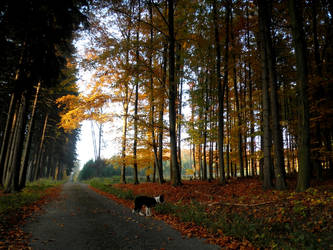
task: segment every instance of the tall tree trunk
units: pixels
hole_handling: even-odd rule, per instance
[[[39,177],[41,173],[40,174],[41,168],[41,164],[43,153],[43,149],[45,137],[48,120],[48,114],[46,114],[44,122],[43,129],[42,133],[38,150],[38,152],[34,168],[34,171],[33,180],[37,180]]]
[[[263,109],[263,129],[264,161],[263,171],[264,181],[264,185],[263,185],[265,189],[271,189],[273,186],[272,180],[271,165],[272,167],[271,151],[272,141],[270,123],[270,104],[269,97],[268,70],[266,62],[267,62],[267,53],[265,47],[265,41],[267,32],[265,23],[267,19],[266,18],[265,0],[258,0],[259,22],[259,44],[261,57],[262,77],[262,87]]]
[[[8,111],[6,123],[2,142],[1,146],[0,161],[0,186],[3,185],[4,177],[5,179],[6,169],[5,163],[10,137],[11,131],[11,127],[14,117],[15,106],[17,101],[17,93],[12,93]]]
[[[27,175],[28,163],[29,158],[28,158],[31,145],[31,137],[32,129],[34,122],[35,111],[36,109],[39,91],[40,89],[40,83],[39,81],[36,88],[36,92],[33,104],[32,105],[32,109],[30,118],[27,130],[26,138],[24,143],[22,155],[21,160],[21,166],[18,187],[19,185],[19,190],[23,189],[25,187],[26,179]]]
[[[280,125],[280,111],[277,94],[277,85],[275,63],[275,54],[274,54],[272,42],[270,30],[271,24],[271,11],[272,7],[270,1],[267,6],[267,1],[265,1],[265,19],[266,19],[264,23],[265,27],[265,39],[263,45],[266,51],[266,62],[268,70],[268,74],[270,93],[270,102],[272,121],[272,134],[274,143],[274,147],[275,162],[274,167],[276,182],[276,188],[280,190],[286,189],[285,176],[285,169],[283,148],[282,131]],[[269,15],[266,14],[269,13]]]
[[[303,26],[302,10],[300,1],[296,0],[289,0],[289,12],[295,49],[296,61],[296,66],[297,70],[296,75],[296,81],[298,109],[298,161],[299,163],[297,185],[297,191],[303,191],[309,187],[310,183],[310,136],[309,115],[308,90],[308,77],[306,44]]]
[[[128,121],[128,115],[130,98],[129,89],[129,82],[125,82],[125,98],[123,101],[123,116],[122,137],[122,158],[121,175],[120,182],[124,184],[126,184],[126,164],[127,166],[126,159],[126,152]],[[126,67],[128,67],[129,63],[129,50],[127,47],[126,52]],[[130,42],[131,31],[129,28],[127,31],[127,44],[131,43]],[[130,27],[132,22],[129,18],[129,25]]]
[[[156,180],[156,168],[159,169],[162,167],[157,165],[159,165],[157,146],[155,135],[155,121],[154,117],[155,109],[154,86],[153,75],[153,53],[152,55],[153,48],[153,44],[154,34],[153,27],[151,27],[150,32],[150,41],[149,56],[150,76],[150,118],[151,134],[154,159],[154,160],[153,182],[157,181]],[[150,23],[152,26],[153,22],[152,20],[153,16],[152,10],[152,4],[150,0],[149,9],[149,13]]]
[[[229,179],[231,176],[232,169],[230,169],[230,138],[231,124],[230,111],[229,92],[229,88],[227,88],[226,91],[226,99],[225,97],[226,103],[226,114],[227,118],[226,129],[226,136],[227,140],[226,153],[226,168],[227,170],[226,177]]]
[[[137,150],[138,132],[138,109],[139,89],[139,28],[138,26],[136,33],[136,70],[135,89],[135,93],[134,114],[134,133],[133,152],[133,156],[134,164],[133,162],[134,172],[134,184],[139,184],[138,177],[137,154]],[[138,16],[138,22],[140,22],[141,15],[141,11],[140,0],[138,2],[138,9],[139,7]]]
[[[27,105],[29,97],[28,91],[23,91],[21,94],[21,98],[17,100],[16,108],[12,125],[12,130],[11,137],[9,140],[8,148],[6,156],[5,165],[5,170],[4,176],[5,176],[3,184],[4,186],[4,192],[7,193],[18,191],[18,180],[20,169],[20,161],[22,153],[24,134],[24,130],[26,123],[25,117],[27,112]]]
[[[101,151],[102,141],[103,129],[103,125],[102,123],[98,123],[99,134],[98,135],[98,150],[97,159],[100,160],[101,158]]]
[[[176,73],[175,71],[176,78],[176,82],[178,91],[178,96],[177,123],[176,121],[177,129],[177,140],[178,140],[177,144],[177,148],[178,152],[177,154],[179,166],[180,176],[181,176],[182,165],[181,158],[181,133],[182,113],[182,105],[183,85],[183,78],[182,80],[183,75],[182,70],[183,72],[182,52],[182,48],[180,43],[176,43],[176,58],[175,67]]]
[[[250,111],[249,109],[250,115],[250,154],[251,152],[250,162],[253,176],[256,175],[256,169],[254,165],[254,150],[255,152],[254,145],[254,118],[253,97],[253,89],[252,72],[252,68],[251,63],[249,58],[248,60],[248,72],[249,92],[249,105]],[[249,4],[247,4],[246,7],[246,23],[247,31],[246,35],[247,45],[247,49],[250,50],[250,32],[249,17],[250,19],[249,10]]]
[[[163,55],[162,78],[161,95],[161,100],[158,102],[160,103],[159,108],[159,115],[158,128],[159,126],[158,133],[158,143],[159,155],[158,159],[159,163],[158,165],[159,179],[159,183],[162,183],[161,184],[165,182],[163,174],[163,143],[164,123],[163,119],[164,115],[164,100],[165,102],[164,91],[166,86],[167,68],[167,56],[168,48],[167,43],[164,44]]]
[[[121,183],[125,184],[126,182],[126,152],[127,136],[128,110],[128,85],[126,85],[125,89],[125,93],[124,108],[123,122],[122,133],[122,159],[121,178]]]
[[[175,80],[175,48],[174,25],[174,0],[168,0],[168,7],[169,37],[169,121],[170,143],[171,153],[170,157],[171,161],[171,183],[173,186],[177,186],[181,185],[181,179],[177,157],[177,145],[176,122],[176,106],[177,88]]]
[[[221,52],[219,36],[218,18],[217,9],[217,4],[215,0],[213,2],[213,11],[214,33],[215,37],[216,59],[216,73],[218,89],[218,101],[219,105],[218,112],[218,142],[219,162],[220,176],[219,183],[225,183],[224,159],[223,150],[224,125],[223,115],[224,111],[224,92],[225,86],[228,81],[228,60],[229,38],[229,20],[230,8],[229,1],[227,2],[226,25],[226,29],[225,52],[225,66],[226,66],[224,74],[224,82],[222,87],[221,74]]]
[[[244,177],[244,172],[243,151],[242,132],[241,127],[242,125],[241,112],[239,100],[240,99],[238,93],[237,81],[236,60],[235,49],[232,50],[233,68],[233,76],[234,90],[236,106],[237,120],[238,140],[238,157],[240,169],[240,173],[241,177]],[[231,38],[233,45],[235,48],[235,44],[233,32],[231,32]],[[231,14],[231,30],[232,28],[233,23],[232,13]]]

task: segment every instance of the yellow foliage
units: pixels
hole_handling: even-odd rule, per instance
[[[194,175],[194,169],[185,169],[185,175],[192,175],[190,176]]]

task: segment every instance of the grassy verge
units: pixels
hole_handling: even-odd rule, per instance
[[[124,190],[113,187],[112,184],[120,182],[119,181],[119,179],[115,178],[93,178],[86,182],[86,183],[95,188],[105,192],[110,193],[116,196],[121,199],[129,200],[133,200],[135,197],[132,191],[130,190]]]
[[[4,194],[0,195],[0,218],[23,207],[23,206],[27,206],[40,199],[43,195],[45,190],[52,187],[62,184],[63,183],[47,179],[42,179],[35,182],[28,184],[21,192],[9,194]]]
[[[21,226],[24,224],[26,218],[30,217],[35,212],[41,209],[41,207],[49,198],[56,197],[60,190],[58,187],[63,182],[58,182],[46,179],[42,179],[36,182],[30,183],[20,192],[8,194],[3,194],[0,189],[0,249],[29,249],[28,244],[29,235],[23,231]]]

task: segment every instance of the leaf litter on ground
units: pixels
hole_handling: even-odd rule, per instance
[[[216,181],[209,182],[196,180],[190,181],[183,181],[183,185],[175,187],[168,183],[160,184],[156,183],[126,184],[118,184],[108,185],[114,189],[130,192],[132,196],[143,195],[156,196],[164,193],[166,201],[162,208],[157,207],[154,214],[155,218],[165,221],[181,232],[184,237],[198,237],[205,238],[208,242],[229,249],[282,248],[311,247],[321,249],[332,248],[333,202],[333,180],[312,183],[312,187],[305,192],[297,193],[293,191],[295,187],[295,179],[288,179],[289,189],[284,191],[268,190],[263,190],[260,180],[256,178],[245,178],[243,179],[229,179],[225,185],[221,185]],[[133,209],[133,201],[129,199],[124,199],[104,191],[91,187],[96,191]]]
[[[61,190],[61,186],[57,184],[56,186],[39,186],[39,184],[34,184],[33,186],[29,186],[22,191],[22,192],[10,194],[5,194],[0,190],[0,203],[2,204],[0,212],[0,249],[31,249],[29,246],[29,242],[31,235],[23,231],[23,226],[31,216],[35,215],[42,212],[42,207],[50,201],[58,198]]]

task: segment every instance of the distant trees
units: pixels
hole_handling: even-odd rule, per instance
[[[77,93],[75,86],[75,69],[71,64],[71,59],[73,48],[71,43],[75,30],[87,20],[81,12],[82,8],[87,4],[83,1],[51,1],[43,3],[34,1],[13,1],[2,1],[0,7],[1,15],[0,26],[1,96],[1,122],[0,185],[4,187],[5,192],[18,191],[24,187],[27,179],[35,180],[43,176],[51,176],[55,178],[61,178],[66,168],[69,173],[75,159],[75,148],[78,132],[67,134],[56,126],[60,119],[58,109],[55,102],[56,98],[64,94]]]
[[[120,171],[119,167],[115,168],[112,164],[108,164],[105,160],[100,159],[94,160],[96,161],[91,160],[86,163],[85,163],[78,176],[78,181],[87,180],[96,177],[105,177],[120,176]]]
[[[122,148],[122,182],[126,181],[125,168],[137,164],[138,169],[146,169],[148,175],[159,176],[159,181],[163,182],[163,161],[170,161],[171,184],[181,185],[182,162],[180,150],[181,139],[191,145],[194,175],[202,179],[219,179],[222,184],[230,177],[246,177],[260,174],[263,178],[265,188],[286,189],[286,175],[298,173],[298,190],[306,189],[312,176],[320,178],[326,172],[332,172],[332,124],[331,113],[333,105],[331,96],[332,92],[332,9],[329,1],[268,1],[207,1],[201,0],[181,1],[138,1],[94,2],[92,47],[87,48],[86,64],[95,70],[95,82],[91,84],[94,90],[86,100],[95,100],[94,105],[99,106],[110,103],[120,103],[122,108],[112,113],[113,119],[123,119]],[[181,133],[184,126],[188,137],[184,138]],[[295,13],[294,5],[301,12]],[[190,106],[184,113],[184,106]]]

